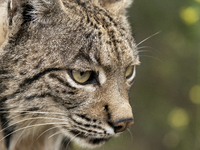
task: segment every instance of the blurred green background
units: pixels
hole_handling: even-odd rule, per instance
[[[135,124],[127,131],[118,137],[111,140],[104,146],[97,150],[200,150],[200,0],[135,0],[132,6],[128,11],[129,19],[131,23],[133,34],[137,43],[139,43],[150,36],[158,32],[156,35],[141,43],[138,47],[140,54],[141,65],[137,67],[137,76],[136,81],[130,92],[131,102],[135,119]]]
[[[133,34],[137,43],[139,43],[150,36],[158,32],[159,33],[138,45],[138,47],[140,54],[141,65],[137,67],[137,76],[136,81],[130,92],[131,102],[135,119],[135,124],[130,128],[130,132],[126,130],[123,134],[116,138],[111,139],[106,145],[96,150],[200,150],[200,0],[135,0],[128,13],[130,22],[132,26]]]

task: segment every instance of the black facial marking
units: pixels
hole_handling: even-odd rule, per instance
[[[76,93],[74,92],[68,92],[68,94],[74,95]]]
[[[52,95],[49,93],[43,93],[41,94],[35,94],[28,97],[25,97],[26,100],[33,100],[35,98],[39,98],[50,97]]]
[[[68,110],[73,109],[79,106],[73,106],[71,107],[67,107]]]
[[[107,113],[109,109],[108,110],[108,105],[106,105],[105,104],[104,109]]]
[[[90,124],[84,124],[85,127],[90,127]]]
[[[105,142],[109,140],[109,138],[94,138],[96,139],[91,139],[90,138],[89,143],[96,145],[100,144],[101,143]]]
[[[85,121],[90,121],[92,120],[84,115],[80,115],[78,114],[77,116],[82,117],[80,118],[87,120]]]
[[[28,113],[29,113],[33,111],[37,111],[41,108],[37,107],[33,107],[33,108],[28,109],[22,112],[21,113],[22,116],[24,116]]]
[[[35,75],[31,78],[27,78],[20,84],[20,88],[24,88],[23,87],[32,83],[36,80],[37,80],[41,77],[47,73],[54,71],[63,70],[60,68],[49,68],[45,70],[44,71],[39,73]]]
[[[57,75],[52,73],[48,75],[50,76],[48,77],[56,79],[63,85],[68,87],[72,89],[76,89],[75,88],[71,86]]]

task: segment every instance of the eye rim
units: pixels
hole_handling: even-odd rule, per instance
[[[133,75],[134,73],[135,75],[135,65],[131,65],[127,67],[125,74],[125,76],[127,80],[131,78]],[[127,75],[126,76],[128,69],[129,71],[130,66],[131,68],[131,73]]]
[[[81,85],[92,84],[96,82],[97,81],[96,76],[94,72],[95,71],[85,70],[87,71],[73,69],[69,69],[71,70],[68,70],[68,73],[74,82]],[[86,81],[82,83],[77,81],[74,77],[73,75],[73,71],[78,71],[82,72],[80,71],[85,72],[91,72],[90,75],[90,76]]]

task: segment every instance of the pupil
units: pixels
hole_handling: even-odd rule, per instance
[[[82,76],[85,72],[84,71],[80,71],[80,75]]]

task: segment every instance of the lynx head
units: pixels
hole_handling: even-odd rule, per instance
[[[125,10],[130,4],[131,0],[8,0],[7,11],[7,38],[1,49],[2,52],[0,66],[1,77],[7,77],[1,81],[0,90],[1,106],[7,110],[7,113],[1,113],[1,121],[5,123],[9,131],[19,130],[25,127],[29,127],[28,132],[24,133],[20,136],[21,139],[25,138],[32,134],[32,137],[36,137],[46,130],[51,128],[63,135],[77,142],[80,146],[92,148],[101,145],[113,136],[117,135],[133,124],[133,117],[128,95],[129,90],[134,80],[136,72],[135,66],[139,64],[139,60],[136,45],[131,35],[130,28],[125,15]],[[15,132],[5,140],[14,139],[17,132]]]

